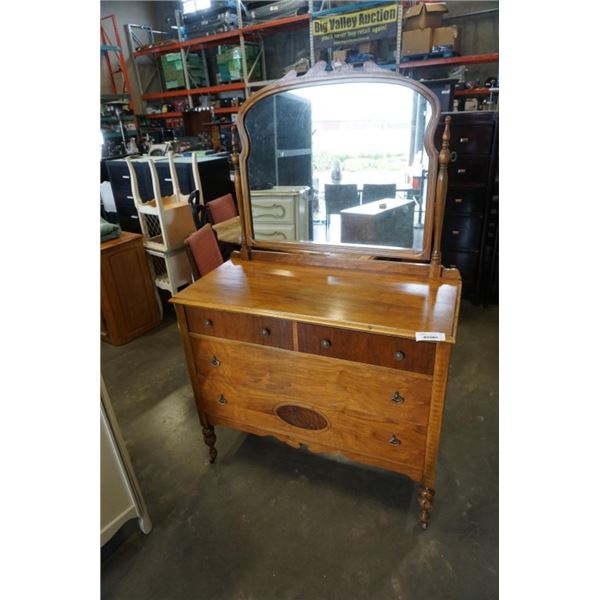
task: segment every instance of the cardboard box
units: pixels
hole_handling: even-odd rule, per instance
[[[402,37],[401,56],[407,56],[428,53],[431,51],[432,43],[432,34],[433,30],[430,28],[426,28],[412,31],[402,31]]]
[[[346,50],[334,50],[332,54],[332,58],[333,62],[338,62],[345,63],[348,55],[348,51]]]
[[[359,54],[371,54],[378,55],[378,41],[376,40],[360,43],[359,42],[358,49]]]
[[[406,10],[403,25],[403,32],[427,28],[438,28],[442,26],[442,22],[443,14],[448,10],[445,3],[431,3],[426,4],[419,4]]]
[[[237,46],[218,46],[217,63],[218,70],[217,75],[217,80],[218,84],[241,80],[243,76],[241,47]],[[246,68],[249,71],[259,54],[261,48],[256,44],[245,43],[246,57]],[[253,81],[261,79],[262,75],[262,58],[260,58],[249,79]]]
[[[434,28],[432,36],[432,46],[451,45],[453,50],[458,53],[459,49],[459,45],[458,28],[455,26],[442,27]]]

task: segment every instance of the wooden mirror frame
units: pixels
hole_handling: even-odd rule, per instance
[[[438,154],[433,141],[441,112],[438,98],[430,89],[415,80],[373,66],[368,71],[352,73],[332,71],[311,76],[311,72],[299,78],[293,73],[263,88],[244,103],[238,114],[237,127],[242,145],[241,154],[237,154],[234,135],[233,161],[235,169],[236,189],[241,215],[242,239],[242,256],[249,256],[253,249],[293,252],[305,252],[329,254],[368,255],[418,262],[432,261],[439,266],[441,259],[440,248],[442,223],[447,184],[447,165],[449,161],[448,143],[449,139],[449,117],[446,118],[446,129],[444,133],[442,151]],[[248,161],[250,150],[250,141],[245,122],[246,116],[250,109],[263,99],[282,92],[316,86],[353,82],[384,83],[403,86],[421,94],[431,103],[432,113],[424,133],[424,146],[429,160],[428,169],[426,206],[422,249],[383,248],[379,246],[339,244],[325,244],[308,241],[273,242],[254,239],[248,172]]]

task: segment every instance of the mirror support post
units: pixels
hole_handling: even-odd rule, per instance
[[[237,128],[234,124],[231,129],[232,139],[232,154],[231,158],[234,169],[234,185],[238,210],[242,202],[242,193],[241,178],[239,164],[239,154],[237,140]],[[246,260],[251,260],[251,253],[247,238],[245,224],[242,224],[241,229],[241,257]],[[242,215],[243,218],[246,215]]]
[[[450,129],[451,117],[446,115],[445,122],[445,126],[442,138],[442,146],[439,155],[439,168],[437,178],[435,201],[434,226],[434,238],[432,255],[430,267],[430,277],[436,279],[441,277],[441,242],[446,198],[448,183],[448,177],[447,172],[450,159],[449,143],[450,139]]]

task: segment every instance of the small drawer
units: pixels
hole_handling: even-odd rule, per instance
[[[203,308],[185,307],[189,331],[193,333],[247,342],[252,343],[289,349],[293,349],[292,332],[292,325],[290,321],[268,317],[264,317]]]
[[[486,156],[468,156],[458,152],[452,155],[451,161],[448,166],[448,182],[449,186],[467,184],[486,184],[487,180],[489,164],[489,158]]]
[[[472,285],[476,280],[479,256],[479,252],[459,251],[446,251],[442,250],[442,263],[445,267],[456,268],[459,270],[463,282],[463,286]]]
[[[483,214],[485,203],[485,189],[448,188],[445,209],[446,214],[463,214],[467,215],[478,214]]]
[[[455,216],[450,214],[446,214],[444,220],[442,238],[442,249],[478,249],[481,241],[481,235],[482,219],[478,217]]]
[[[489,154],[491,151],[494,129],[494,124],[461,124],[452,122],[450,128],[450,151],[455,151],[462,154]],[[442,125],[436,129],[435,142],[436,148],[440,149],[441,145],[444,126]]]
[[[298,335],[299,351],[308,353],[398,369],[428,374],[432,374],[435,360],[435,344],[427,342],[418,342],[404,338],[353,331],[324,326],[302,323],[298,323]]]
[[[254,226],[254,237],[257,240],[272,241],[278,241],[295,240],[296,238],[294,225],[278,224],[269,224],[266,223],[258,225],[258,224]]]
[[[286,197],[274,197],[270,198],[258,198],[251,199],[253,223],[284,223],[293,225],[294,221],[294,202],[292,198]]]

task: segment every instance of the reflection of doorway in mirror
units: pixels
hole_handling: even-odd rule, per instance
[[[323,243],[342,243],[340,210],[363,204],[363,191],[365,186],[391,186],[396,190],[386,196],[391,200],[415,200],[413,248],[421,250],[423,241],[422,173],[427,170],[427,157],[423,147],[423,136],[426,123],[431,114],[430,105],[423,97],[404,87],[363,82],[352,85],[351,92],[346,85],[343,95],[338,85],[319,86],[290,92],[311,101],[312,135],[313,218],[313,241]],[[333,207],[328,207],[325,188],[334,185],[342,187],[354,185],[357,191],[355,204],[345,204],[336,199]],[[386,199],[376,197],[369,200]]]

